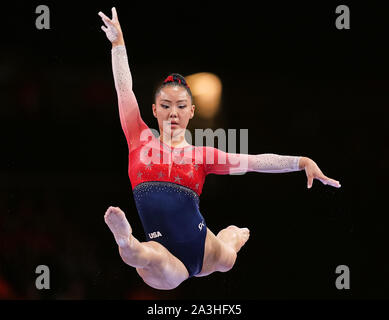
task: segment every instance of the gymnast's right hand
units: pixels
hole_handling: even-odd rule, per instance
[[[101,26],[101,29],[105,32],[107,37],[112,44],[113,46],[120,45],[124,45],[124,41],[122,32],[115,7],[114,7],[110,10],[112,10],[112,19],[109,19],[105,14],[100,11],[98,14],[102,19],[105,25],[106,26]]]

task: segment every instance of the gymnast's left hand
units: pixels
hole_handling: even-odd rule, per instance
[[[324,175],[316,163],[311,159],[306,157],[302,157],[300,161],[300,167],[302,166],[304,169],[308,180],[307,185],[308,189],[312,187],[313,181],[315,179],[317,179],[321,181],[324,185],[329,185],[338,188],[342,187],[338,181],[330,178]]]
[[[105,25],[106,26],[101,26],[101,29],[105,32],[108,39],[112,44],[113,46],[120,45],[124,45],[124,41],[123,34],[118,18],[117,12],[115,7],[112,7],[111,12],[112,10],[112,19],[111,19],[104,14],[101,10],[98,14],[101,18]]]

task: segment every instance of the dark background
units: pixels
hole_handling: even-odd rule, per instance
[[[70,1],[55,4],[35,2],[14,2],[3,7],[0,64],[1,105],[0,238],[0,299],[247,299],[366,299],[389,298],[388,213],[386,206],[388,146],[388,9],[381,4],[340,2],[318,4],[306,3],[273,4],[234,2],[216,4],[193,2],[173,2],[132,4],[128,1],[109,1],[92,4]],[[151,111],[154,88],[169,72],[177,72],[186,75],[198,72],[213,72],[221,78],[223,87],[221,108],[211,128],[249,129],[249,154],[270,153],[307,156],[314,160],[326,175],[341,182],[341,189],[325,186],[315,179],[312,189],[308,190],[304,171],[281,174],[249,173],[242,176],[208,176],[201,197],[201,210],[209,228],[215,233],[231,224],[251,229],[250,239],[239,253],[237,263],[231,271],[200,278],[190,278],[173,291],[154,290],[145,284],[134,269],[122,262],[113,237],[102,218],[109,205],[119,206],[127,215],[136,237],[141,241],[146,240],[136,210],[127,171],[127,146],[120,125],[111,66],[111,45],[100,28],[103,24],[97,13],[102,11],[111,18],[111,6],[116,6],[124,35],[136,94],[144,121],[152,128],[158,128]],[[335,7],[341,4],[349,5],[351,15],[351,30],[338,30],[335,26]],[[35,289],[35,267],[46,264],[51,270],[51,290]],[[35,8],[41,4],[49,5],[51,30],[35,29]],[[347,265],[350,269],[351,290],[336,290],[337,265]]]

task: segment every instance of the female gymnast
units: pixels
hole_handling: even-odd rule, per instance
[[[120,122],[126,138],[129,150],[129,175],[136,205],[144,230],[147,242],[140,242],[132,234],[132,229],[123,212],[117,207],[109,207],[104,216],[106,223],[113,234],[123,261],[134,268],[145,283],[154,288],[162,290],[174,289],[191,276],[202,277],[217,271],[226,272],[232,268],[236,260],[238,252],[249,238],[249,229],[231,225],[222,230],[216,235],[207,227],[204,219],[199,210],[199,199],[206,174],[226,174],[244,172],[287,172],[305,170],[308,181],[308,189],[312,186],[313,180],[318,179],[324,184],[340,188],[339,182],[324,175],[314,161],[306,157],[288,156],[272,154],[261,154],[255,155],[226,153],[216,148],[190,145],[185,138],[185,133],[188,122],[194,115],[195,106],[192,102],[191,90],[183,77],[178,74],[169,75],[156,92],[155,102],[152,106],[153,114],[157,119],[160,133],[159,138],[155,137],[149,128],[142,120],[135,95],[132,89],[132,81],[123,36],[116,9],[112,7],[112,20],[103,13],[98,13],[105,25],[101,27],[112,44],[111,52],[114,81],[118,99]]]

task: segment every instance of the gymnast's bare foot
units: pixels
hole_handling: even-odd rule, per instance
[[[218,233],[217,237],[228,245],[232,247],[237,253],[241,248],[247,241],[249,239],[250,233],[249,229],[247,228],[240,228],[234,225],[231,225],[226,228],[222,230]]]
[[[120,208],[111,206],[107,210],[105,214],[104,219],[114,236],[115,240],[119,247],[124,247],[130,245],[132,229],[124,213]]]

